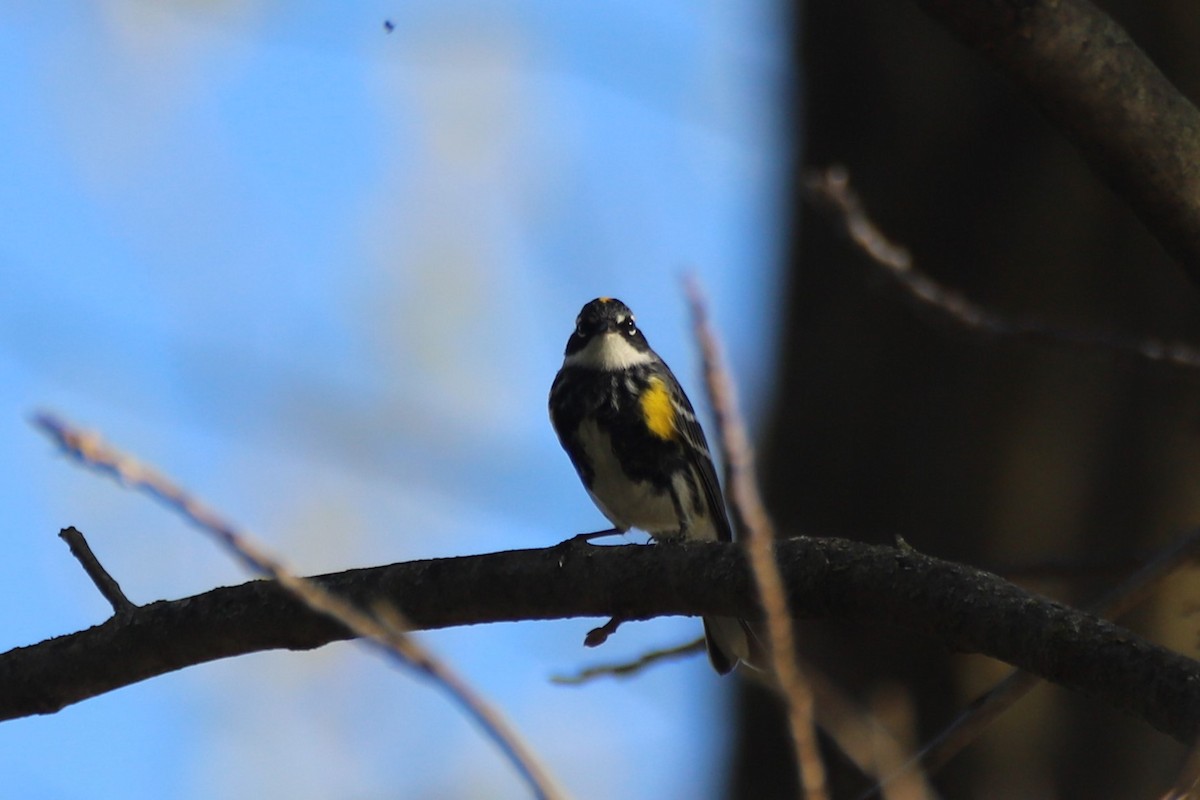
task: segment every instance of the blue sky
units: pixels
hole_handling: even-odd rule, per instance
[[[774,4],[477,2],[356,3],[140,2],[6,4],[0,8],[0,438],[0,494],[8,522],[0,578],[0,648],[24,645],[101,622],[108,609],[55,534],[77,525],[135,603],[179,597],[248,578],[233,561],[169,513],[58,456],[27,422],[37,409],[58,412],[158,466],[269,544],[302,573],[547,544],[602,525],[547,423],[546,395],[579,306],[598,294],[621,297],[703,407],[679,276],[691,269],[704,283],[753,421],[764,412],[777,324],[783,164],[777,99],[785,79],[781,16]],[[114,692],[49,716],[0,724],[0,771],[14,797],[524,797],[513,771],[440,692],[349,643],[309,653],[270,653],[197,667]],[[577,797],[713,796],[720,788],[730,690],[699,657],[624,680],[563,689],[547,676],[693,638],[699,623],[682,618],[625,626],[599,653],[580,647],[591,620],[485,626],[422,636],[508,714]]]

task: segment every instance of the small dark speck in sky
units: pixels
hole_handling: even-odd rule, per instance
[[[386,33],[390,34],[394,31],[395,27],[394,23],[389,19],[385,19],[383,23],[383,27]]]

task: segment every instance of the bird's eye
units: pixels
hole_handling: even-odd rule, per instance
[[[622,331],[627,335],[631,336],[635,334],[637,330],[633,317],[631,316],[626,318],[620,323]]]
[[[582,338],[586,335],[583,327],[581,318],[577,318],[575,328],[575,335]]]

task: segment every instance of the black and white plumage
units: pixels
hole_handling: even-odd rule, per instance
[[[627,306],[614,298],[597,298],[582,308],[566,347],[563,364],[550,391],[550,415],[553,426],[592,500],[620,533],[636,527],[658,540],[732,541],[733,535],[708,445],[689,399],[668,366],[650,347]],[[717,672],[727,674],[740,660],[748,661],[751,635],[743,622],[733,617],[710,617],[703,620],[710,659]]]

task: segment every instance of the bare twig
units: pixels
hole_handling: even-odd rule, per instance
[[[551,677],[552,682],[563,685],[579,685],[601,677],[612,676],[628,676],[639,672],[645,668],[661,661],[679,658],[703,652],[705,648],[705,639],[700,638],[678,646],[651,651],[634,660],[622,663],[595,666],[584,669],[573,675],[556,675]]]
[[[1088,606],[1087,610],[1099,616],[1118,618],[1133,609],[1147,598],[1163,580],[1184,566],[1200,557],[1200,528],[1195,528],[1179,536],[1144,565],[1115,587],[1098,598]]]
[[[692,312],[695,335],[701,349],[706,384],[724,454],[726,483],[729,490],[730,507],[746,543],[750,563],[765,613],[771,666],[785,699],[801,785],[808,800],[822,800],[827,797],[825,774],[816,740],[812,693],[797,662],[795,641],[786,590],[774,553],[775,530],[758,491],[751,446],[738,409],[732,383],[724,367],[720,347],[707,319],[706,307],[696,279],[688,279],[686,285]]]
[[[414,668],[445,689],[500,748],[539,798],[559,798],[565,796],[525,742],[503,716],[450,669],[407,634],[399,612],[393,609],[389,619],[373,616],[315,582],[293,574],[283,563],[165,476],[105,443],[98,434],[80,430],[49,414],[39,414],[35,420],[37,426],[55,440],[63,450],[88,466],[109,474],[130,489],[139,490],[172,509],[218,541],[251,571],[269,577],[308,607],[337,621],[399,663]]]
[[[60,530],[59,536],[68,546],[72,555],[76,558],[102,595],[112,605],[115,616],[125,616],[139,607],[130,601],[123,592],[115,579],[108,573],[95,556],[82,533],[72,526]]]
[[[814,665],[806,662],[800,666],[813,694],[815,717],[820,727],[849,760],[865,774],[877,779],[897,768],[905,762],[912,748],[902,745],[877,719],[851,699]],[[591,667],[572,675],[556,675],[551,678],[552,682],[563,685],[579,685],[604,677],[627,677],[660,662],[704,652],[705,639],[698,638],[679,646],[652,651],[632,661]],[[935,797],[920,771],[907,775],[893,787],[889,787],[888,800],[917,800]]]
[[[835,211],[849,238],[878,266],[922,305],[935,310],[971,330],[997,336],[1021,338],[1090,350],[1097,350],[1200,370],[1200,349],[1182,343],[1132,337],[1110,332],[1083,330],[1053,325],[1037,320],[999,314],[974,302],[962,294],[946,287],[915,268],[909,251],[890,240],[869,217],[844,168],[835,166],[808,174],[806,185],[812,198]]]

